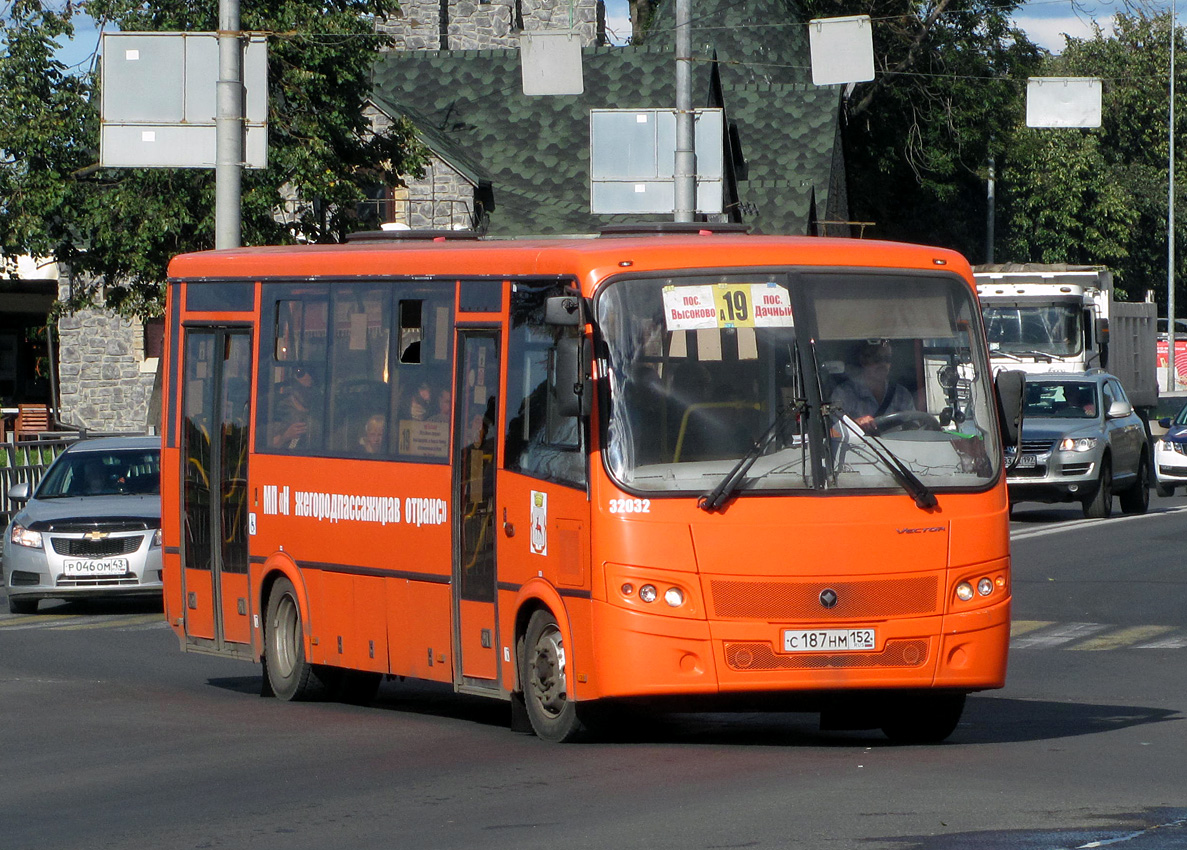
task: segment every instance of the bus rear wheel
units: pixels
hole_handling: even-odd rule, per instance
[[[558,743],[575,740],[583,733],[585,728],[579,717],[576,702],[569,698],[567,660],[562,634],[554,616],[548,610],[538,610],[531,616],[525,635],[521,680],[528,717],[533,730],[540,739]]]
[[[958,724],[962,715],[966,699],[965,694],[934,694],[927,693],[904,695],[893,699],[886,708],[881,729],[894,744],[931,744],[941,742],[950,736]]]
[[[327,686],[316,667],[308,662],[305,655],[302,624],[299,603],[291,580],[282,577],[276,581],[269,596],[266,612],[264,642],[266,674],[273,693],[277,698],[287,701],[299,701],[324,697]]]

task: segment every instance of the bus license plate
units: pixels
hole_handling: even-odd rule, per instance
[[[123,575],[128,572],[129,566],[127,558],[113,558],[111,559],[68,559],[63,562],[64,571],[67,576],[100,576]]]
[[[874,629],[868,628],[850,629],[783,630],[783,644],[785,652],[871,651],[876,649],[876,634]]]
[[[1036,468],[1036,455],[1022,454],[1018,460],[1017,467],[1026,469],[1028,468]]]

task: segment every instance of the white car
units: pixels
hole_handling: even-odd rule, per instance
[[[1157,494],[1164,497],[1173,495],[1175,487],[1187,486],[1187,405],[1185,405],[1175,417],[1159,419],[1159,425],[1167,431],[1155,443],[1155,481]]]
[[[16,484],[9,491],[10,499],[25,506],[10,521],[3,538],[3,571],[11,613],[35,614],[40,599],[119,596],[160,596],[162,592],[162,568],[160,518],[160,440],[154,437],[122,437],[78,441],[55,459],[33,494],[27,482]]]

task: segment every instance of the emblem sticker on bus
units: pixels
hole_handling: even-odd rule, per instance
[[[547,493],[533,490],[531,494],[530,539],[530,550],[532,554],[547,555]]]

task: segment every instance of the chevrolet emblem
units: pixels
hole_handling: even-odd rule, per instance
[[[108,533],[103,531],[96,530],[94,531],[87,532],[82,536],[86,539],[92,542],[100,541],[108,537]]]

